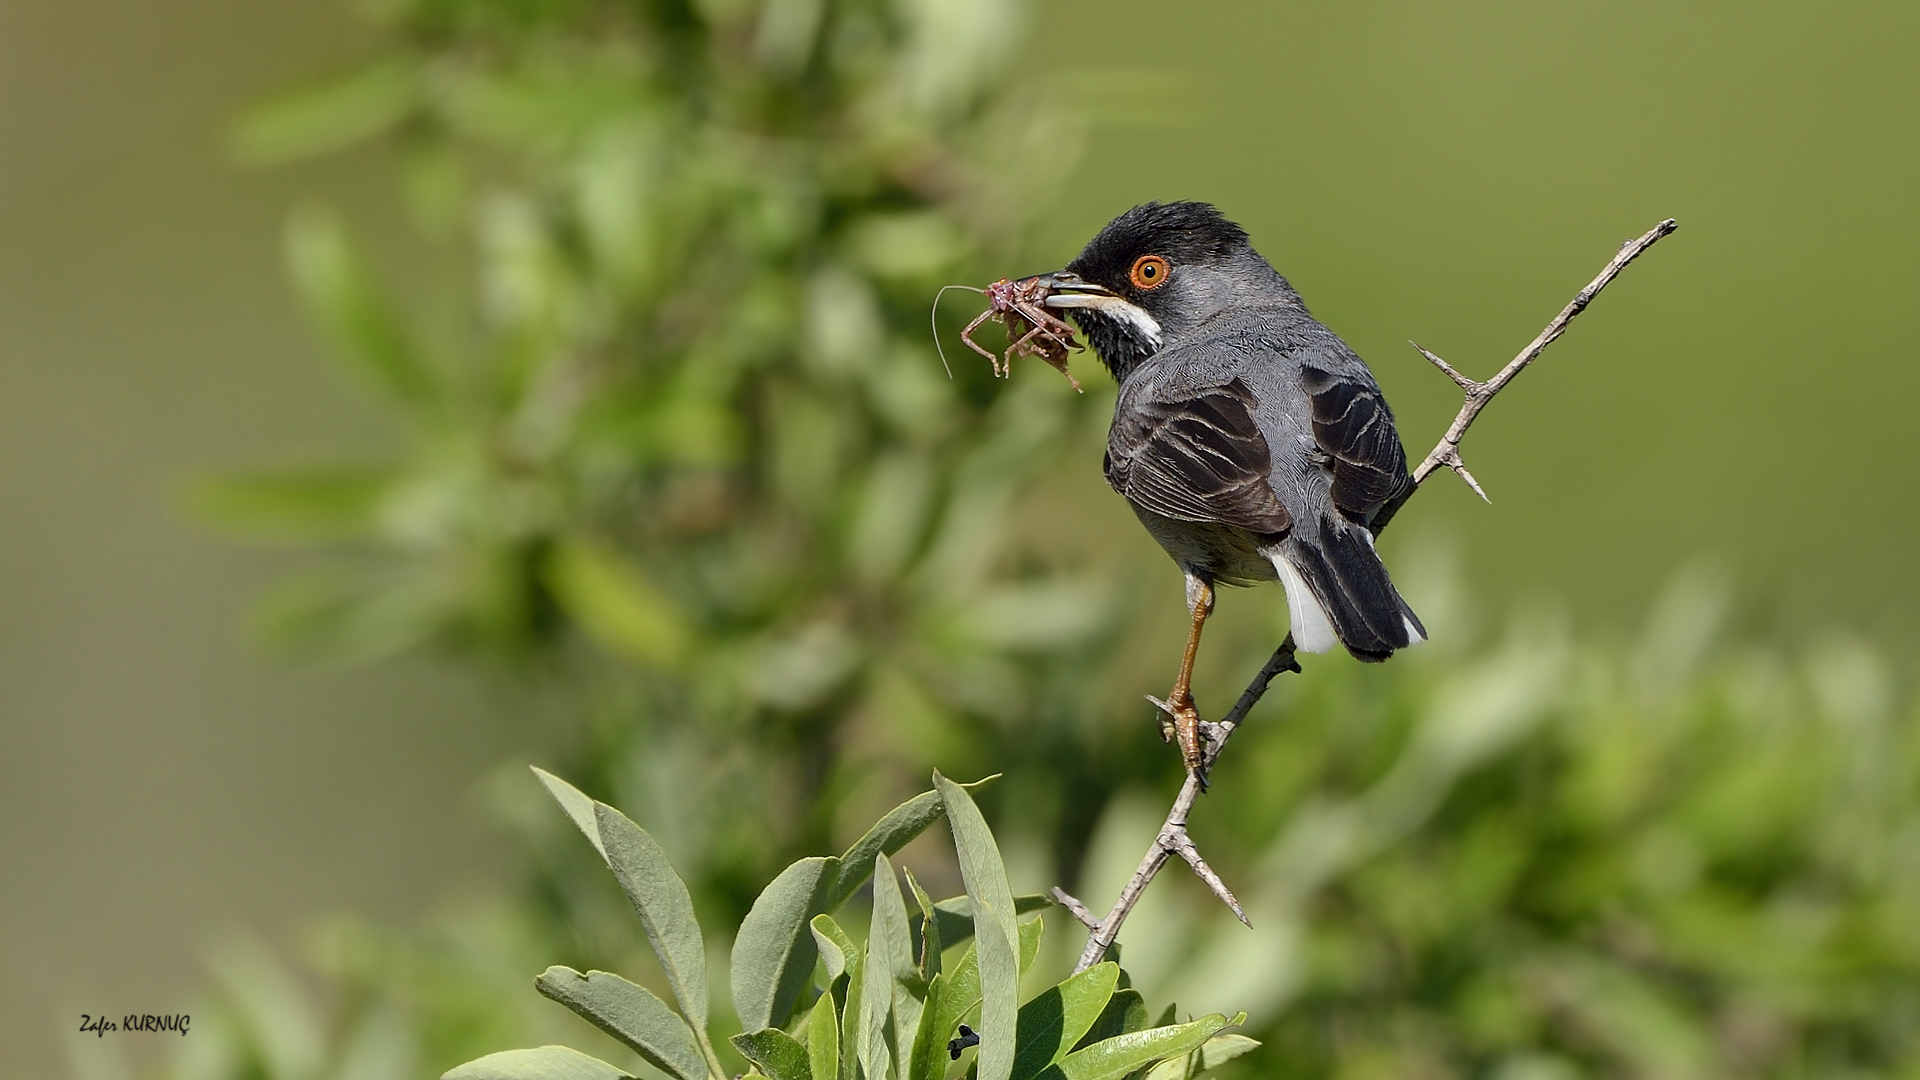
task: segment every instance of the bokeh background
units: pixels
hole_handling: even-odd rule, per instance
[[[1181,632],[1177,576],[1097,476],[1110,385],[1083,362],[1084,397],[1032,364],[998,384],[950,340],[968,306],[948,295],[949,384],[924,332],[933,287],[1057,267],[1114,212],[1151,197],[1215,201],[1374,368],[1418,457],[1458,404],[1406,338],[1480,375],[1512,356],[1624,240],[1669,215],[1681,221],[1477,425],[1466,452],[1493,505],[1440,476],[1383,542],[1435,642],[1379,670],[1328,659],[1268,698],[1194,824],[1216,865],[1255,902],[1251,939],[1171,879],[1128,931],[1129,965],[1152,1002],[1249,1010],[1268,1048],[1247,1075],[1890,1075],[1919,1068],[1920,832],[1910,683],[1920,571],[1908,554],[1920,249],[1920,15],[1904,5],[1136,4],[433,2],[370,4],[17,2],[0,22],[0,1042],[13,1075],[428,1075],[480,1052],[550,1036],[607,1052],[526,984],[548,962],[645,970],[610,888],[577,858],[522,768],[542,761],[659,832],[718,928],[790,857],[828,849],[938,769],[1008,775],[989,802],[1022,891],[1065,881],[1090,902],[1109,898],[1178,777],[1138,695],[1165,691]],[[1202,709],[1219,712],[1284,628],[1272,589],[1227,595],[1199,673]],[[195,1012],[182,1062],[147,1040],[77,1037],[78,1013]]]

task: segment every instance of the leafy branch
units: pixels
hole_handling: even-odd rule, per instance
[[[728,1042],[752,1066],[746,1077],[774,1080],[941,1080],[971,1051],[967,1074],[982,1080],[1185,1080],[1257,1047],[1255,1040],[1222,1031],[1246,1019],[1214,1014],[1179,1023],[1171,1005],[1151,1024],[1143,998],[1114,961],[1093,965],[1022,1004],[1019,981],[1037,958],[1043,923],[1033,912],[1050,904],[1043,896],[1013,896],[996,842],[968,789],[935,773],[934,788],[893,809],[842,855],[795,861],[764,889],[738,930],[730,957],[733,1004],[744,1029]],[[678,1010],[644,987],[613,973],[552,966],[535,980],[540,992],[573,1010],[675,1080],[728,1080],[710,1037],[704,941],[685,885],[651,835],[618,811],[538,768],[536,774],[613,872],[638,914]],[[627,1071],[565,1046],[546,1046],[491,1054],[450,1070],[443,1080],[531,1080],[560,1076],[588,1080],[628,1080]],[[967,894],[935,902],[908,871],[912,911],[888,858],[943,816],[948,822]],[[865,942],[858,944],[831,914],[871,880],[874,903]],[[947,952],[966,946],[950,965]]]

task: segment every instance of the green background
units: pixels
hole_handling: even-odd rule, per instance
[[[1702,556],[1735,570],[1758,626],[1780,636],[1838,622],[1911,638],[1920,573],[1912,551],[1911,463],[1920,441],[1911,413],[1920,375],[1908,355],[1920,333],[1920,64],[1920,12],[1900,4],[1055,4],[1045,20],[1044,55],[1090,66],[1084,87],[1108,127],[1092,143],[1055,244],[1065,253],[1121,206],[1150,197],[1209,199],[1249,228],[1256,245],[1301,291],[1312,309],[1367,359],[1393,402],[1410,455],[1424,454],[1458,405],[1452,389],[1404,343],[1412,339],[1481,378],[1515,354],[1626,239],[1671,216],[1682,230],[1632,269],[1477,426],[1466,453],[1493,506],[1448,479],[1405,520],[1454,530],[1483,594],[1563,596],[1581,625],[1631,620],[1676,565]]]

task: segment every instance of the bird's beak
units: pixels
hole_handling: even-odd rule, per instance
[[[1094,308],[1106,306],[1115,302],[1126,303],[1109,290],[1084,280],[1078,274],[1063,270],[1040,275],[1035,279],[1048,289],[1044,304],[1053,308]]]
[[[1038,276],[1037,280],[1047,285],[1048,291],[1043,304],[1050,308],[1095,310],[1115,320],[1130,325],[1156,347],[1161,340],[1162,329],[1158,321],[1145,309],[1106,288],[1084,280],[1076,273],[1063,270]]]

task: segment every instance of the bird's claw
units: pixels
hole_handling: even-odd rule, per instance
[[[1187,771],[1197,776],[1201,775],[1203,752],[1200,739],[1201,722],[1193,699],[1190,693],[1177,700],[1169,701],[1147,695],[1147,699],[1163,714],[1160,723],[1163,741],[1177,741]]]

